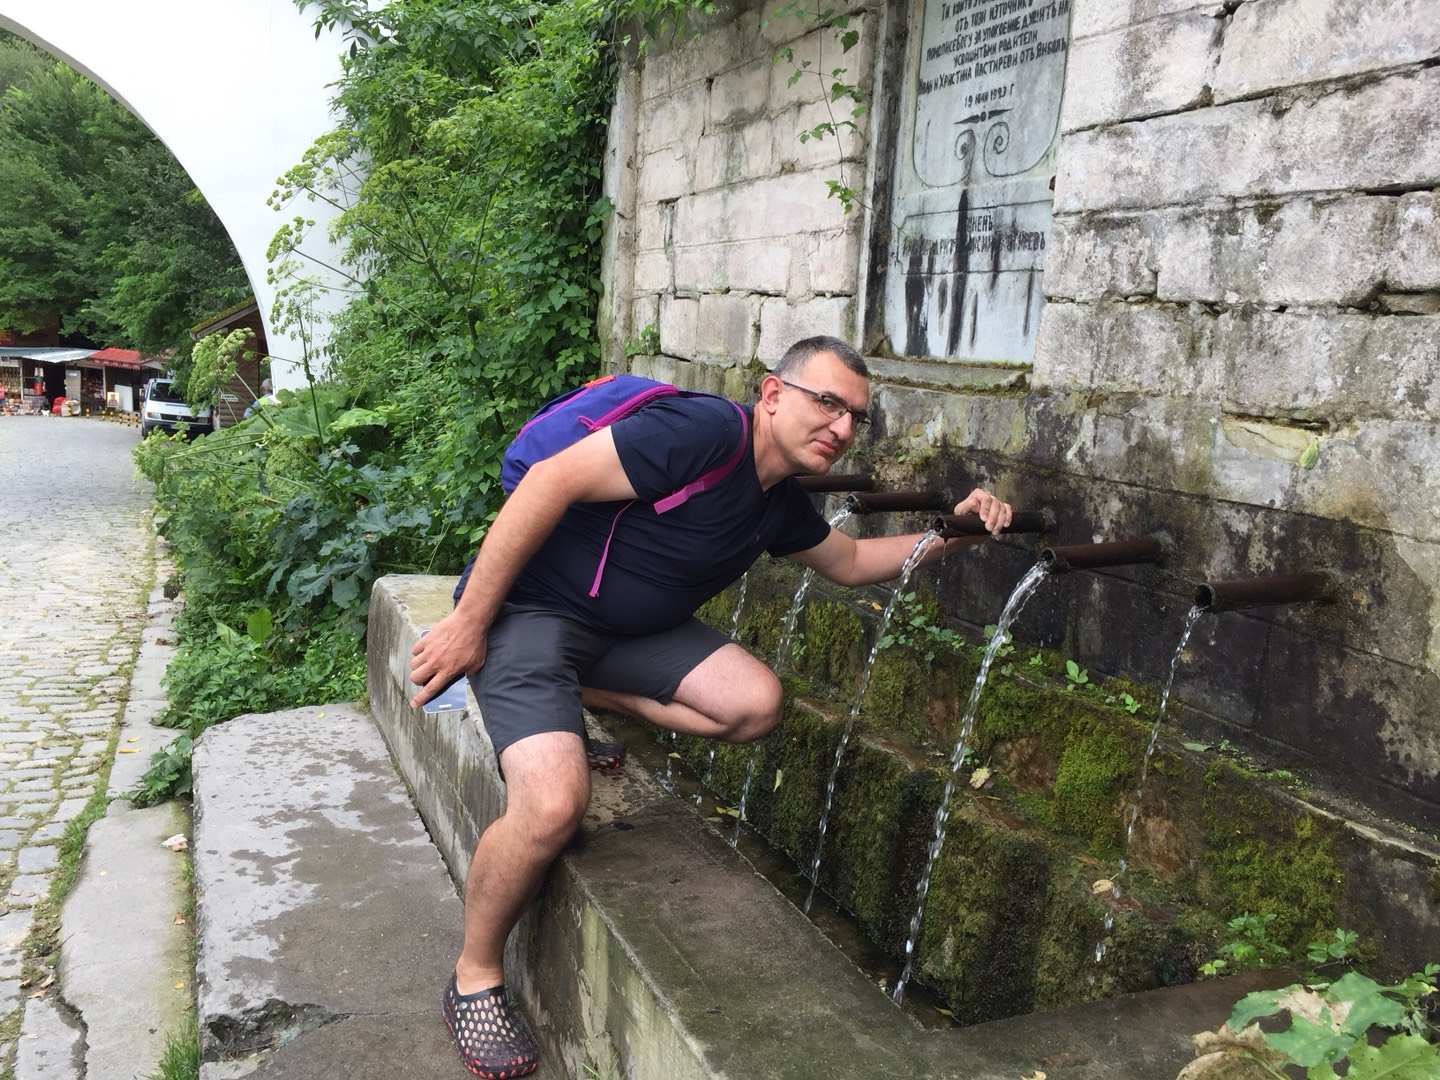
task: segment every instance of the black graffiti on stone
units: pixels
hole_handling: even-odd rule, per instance
[[[1001,273],[1022,272],[1027,274],[1024,335],[1030,334],[1030,309],[1036,275],[1046,244],[1046,234],[1039,230],[1021,228],[1013,221],[996,223],[1005,216],[1005,206],[969,210],[969,190],[963,188],[954,217],[954,235],[944,237],[904,234],[890,254],[895,262],[904,264],[905,354],[912,356],[932,355],[929,338],[932,319],[944,333],[943,355],[958,356],[962,339],[973,350],[978,334],[979,303],[974,293],[977,288],[994,293]],[[1006,256],[1034,256],[1021,259],[1021,265],[1006,265]]]

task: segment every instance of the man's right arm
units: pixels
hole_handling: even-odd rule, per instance
[[[465,590],[455,610],[434,626],[413,648],[410,679],[421,688],[410,702],[416,708],[432,698],[462,674],[473,674],[484,664],[487,632],[521,570],[550,535],[571,503],[631,500],[637,496],[621,464],[609,427],[585,437],[561,452],[532,466],[502,507],[481,546]]]

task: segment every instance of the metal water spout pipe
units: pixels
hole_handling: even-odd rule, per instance
[[[874,490],[874,479],[866,474],[829,474],[825,475],[801,476],[797,478],[801,489],[810,493],[862,492],[870,492]]]
[[[1079,569],[1094,569],[1146,563],[1160,563],[1165,553],[1162,543],[1153,536],[1134,539],[1088,544],[1046,547],[1041,550],[1040,559],[1053,574]]]
[[[945,539],[969,536],[983,536],[989,532],[979,515],[972,513],[958,515],[945,514],[934,519],[930,526]],[[1044,511],[1014,511],[1010,525],[1000,531],[1004,534],[1043,533],[1054,527],[1050,513]]]
[[[1195,596],[1195,605],[1207,611],[1222,611],[1259,606],[1296,603],[1333,601],[1337,590],[1335,577],[1327,571],[1313,571],[1296,574],[1276,575],[1209,581],[1198,586]]]
[[[866,494],[852,494],[846,502],[853,514],[912,511],[941,512],[955,505],[944,493],[936,491],[903,491]]]

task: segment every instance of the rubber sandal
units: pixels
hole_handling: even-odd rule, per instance
[[[504,984],[468,995],[459,994],[453,975],[443,997],[443,1013],[462,1062],[470,1073],[485,1080],[513,1080],[533,1073],[539,1067],[539,1054],[535,1039],[522,1014],[509,1003]]]
[[[626,747],[620,743],[596,741],[587,739],[586,744],[587,761],[591,769],[602,771],[618,769],[624,765],[626,754]]]

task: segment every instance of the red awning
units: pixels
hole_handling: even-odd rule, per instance
[[[132,369],[140,369],[145,361],[139,351],[119,348],[108,348],[96,352],[86,358],[87,362],[94,362],[109,367]]]

